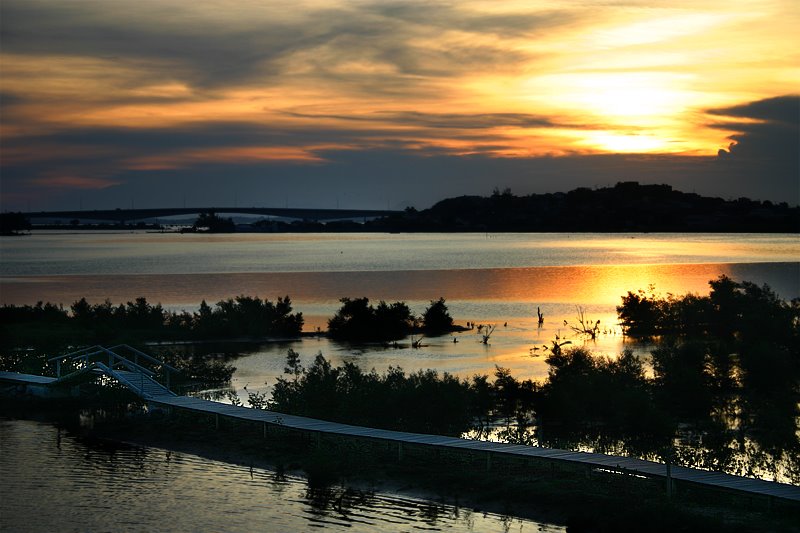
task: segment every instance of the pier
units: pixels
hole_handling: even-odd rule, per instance
[[[273,429],[293,430],[318,439],[322,436],[387,443],[396,450],[398,462],[403,460],[404,451],[424,449],[456,453],[481,454],[489,471],[493,462],[509,458],[518,458],[551,465],[557,464],[586,469],[587,475],[598,473],[618,474],[660,480],[665,484],[667,495],[671,495],[676,484],[686,484],[766,498],[770,506],[773,499],[800,502],[800,487],[792,485],[626,457],[476,440],[436,435],[413,433],[356,426],[263,410],[237,406],[176,394],[169,389],[169,375],[177,370],[152,357],[126,345],[109,348],[96,346],[51,359],[57,365],[57,377],[48,377],[0,371],[0,388],[17,394],[50,397],[68,395],[75,385],[104,376],[115,380],[145,402],[149,408],[167,411],[184,411],[208,415],[218,428],[222,418],[262,425],[265,438]],[[65,360],[81,363],[78,370],[62,376],[60,363]],[[157,367],[158,372],[145,366]]]

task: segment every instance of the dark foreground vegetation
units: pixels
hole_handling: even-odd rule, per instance
[[[388,341],[397,340],[413,333],[422,333],[435,336],[462,329],[454,324],[443,297],[431,302],[421,317],[415,316],[404,302],[396,302],[389,304],[381,300],[377,307],[370,305],[368,298],[341,298],[342,306],[328,322],[328,333],[333,339],[353,342]]]
[[[376,427],[428,433],[485,437],[489,435],[509,442],[628,455],[743,475],[778,476],[800,484],[800,443],[797,426],[800,391],[800,302],[780,300],[768,287],[722,277],[711,281],[709,295],[660,296],[652,290],[626,294],[617,310],[622,325],[629,337],[647,338],[655,343],[650,366],[627,351],[614,358],[599,357],[582,347],[568,349],[554,341],[545,362],[551,367],[544,383],[515,379],[508,370],[497,367],[493,375],[463,379],[429,370],[406,373],[398,367],[381,374],[347,363],[335,368],[320,354],[306,367],[296,352],[289,351],[284,376],[275,384],[272,397],[250,392],[246,402],[252,407]],[[765,501],[740,500],[728,495],[698,506],[697,501],[708,496],[687,487],[679,489],[679,504],[671,504],[663,498],[663,487],[646,487],[629,476],[586,477],[584,472],[538,470],[530,465],[505,465],[465,464],[464,458],[428,457],[429,453],[406,450],[402,464],[386,460],[386,448],[364,451],[351,443],[298,438],[302,447],[283,438],[268,441],[273,460],[305,469],[309,476],[324,486],[343,478],[394,475],[417,483],[438,478],[436,490],[465,490],[483,499],[496,498],[515,506],[533,497],[557,509],[577,530],[668,530],[730,527],[743,530],[791,529],[797,509],[763,514]],[[250,436],[236,438],[237,445],[264,454],[263,427],[248,430],[232,421],[216,432],[171,420],[151,433],[161,439],[168,429],[196,443],[198,434],[208,434],[208,442],[231,444],[230,434],[251,431]],[[197,376],[215,373],[222,383],[232,370],[222,358],[212,362],[212,370],[204,369],[202,361],[171,361]],[[24,351],[4,356],[4,367],[14,356],[20,365],[29,360]],[[109,428],[111,435],[120,436],[129,422]],[[140,439],[145,432],[131,424],[128,434]],[[624,511],[633,500],[637,510]]]
[[[293,338],[301,335],[304,322],[302,312],[293,313],[290,297],[279,297],[276,302],[243,295],[217,302],[212,308],[203,300],[195,313],[166,311],[160,304],[151,304],[143,297],[117,306],[108,300],[98,304],[91,304],[84,298],[73,303],[68,309],[60,305],[39,302],[35,305],[5,305],[0,308],[0,349],[6,351],[25,348],[51,352],[87,344],[109,344],[156,341],[164,342],[236,339]],[[400,339],[412,333],[434,336],[462,329],[454,324],[443,298],[432,301],[421,317],[415,316],[404,302],[387,303],[382,301],[374,308],[366,298],[342,298],[342,308],[329,321],[329,335],[334,339],[352,342],[384,342]]]
[[[278,298],[276,302],[248,296],[239,296],[220,301],[213,308],[203,301],[196,313],[166,311],[160,304],[152,305],[143,296],[130,303],[115,305],[108,301],[92,305],[83,298],[73,303],[69,309],[52,303],[19,306],[7,305],[0,307],[0,349],[7,351],[23,348],[31,348],[38,351],[56,351],[71,346],[149,341],[175,341],[275,337],[296,337],[300,335],[304,321],[302,313],[294,313],[289,297]]]
[[[374,427],[451,435],[493,436],[509,442],[564,448],[590,448],[596,451],[655,459],[739,474],[780,475],[800,484],[800,441],[797,429],[800,399],[800,302],[780,300],[768,287],[722,277],[711,281],[709,295],[660,296],[652,290],[626,294],[617,312],[628,337],[647,338],[655,344],[649,363],[626,351],[613,358],[596,356],[584,347],[568,348],[554,340],[545,361],[551,369],[544,383],[516,379],[507,369],[497,367],[493,375],[463,379],[429,370],[407,374],[398,367],[381,374],[347,363],[335,368],[320,354],[306,367],[296,352],[289,351],[285,376],[276,383],[271,397],[251,392],[247,402],[254,407]],[[130,327],[113,321],[116,312],[141,325],[141,331],[170,324],[160,308],[138,301],[123,307],[76,302],[70,313],[49,305],[2,309],[3,369],[42,373],[45,350],[21,351],[14,341],[27,328],[25,335],[57,336],[60,331],[51,324],[78,325],[93,343],[103,328]],[[215,336],[224,331],[253,332],[267,323],[276,331],[299,330],[300,315],[292,315],[288,297],[275,304],[241,297],[185,316],[185,324],[200,324]],[[405,331],[375,323],[376,317],[389,317],[408,328],[416,322],[402,303],[370,305],[366,299],[346,300],[330,327],[353,328],[346,338],[369,338],[360,331],[383,331],[382,335],[403,335]],[[432,302],[422,322],[449,323],[444,299]],[[180,363],[198,378],[204,372],[201,362],[188,360]],[[231,369],[222,358],[213,372],[223,379]],[[26,317],[52,315],[55,319],[38,322],[17,317],[14,312]],[[251,316],[263,316],[251,324]]]
[[[492,433],[506,441],[563,448],[590,447],[598,451],[651,458],[747,475],[756,471],[781,473],[800,483],[800,442],[797,431],[798,403],[800,399],[800,305],[781,300],[768,288],[723,277],[712,281],[710,295],[661,296],[629,292],[619,309],[620,320],[629,335],[646,336],[657,343],[652,353],[652,376],[647,373],[643,361],[627,350],[615,358],[599,357],[582,347],[564,349],[555,341],[546,360],[551,369],[545,383],[518,380],[498,366],[493,377],[476,375],[468,381],[430,370],[407,374],[395,367],[386,373],[366,372],[350,362],[335,368],[320,354],[308,368],[303,368],[296,353],[290,351],[286,376],[276,383],[269,407],[278,411],[389,429],[456,435],[470,432],[479,437]]]

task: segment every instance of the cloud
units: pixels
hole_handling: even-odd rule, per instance
[[[753,75],[731,65],[763,63],[748,56],[753,40],[728,48],[725,61],[711,66],[706,54],[694,54],[705,45],[730,41],[722,24],[681,26],[676,40],[671,17],[717,21],[719,10],[686,2],[679,5],[582,1],[555,5],[548,2],[298,0],[294,3],[161,0],[111,2],[104,0],[3,0],[0,5],[2,79],[0,93],[3,205],[23,194],[57,203],[82,186],[111,184],[103,189],[84,188],[75,193],[116,202],[123,195],[157,189],[169,194],[188,189],[213,199],[224,186],[306,195],[324,203],[334,194],[350,194],[368,203],[370,195],[406,198],[421,207],[450,194],[490,192],[495,185],[523,193],[611,183],[623,179],[681,184],[684,189],[776,199],[796,198],[797,163],[797,97],[782,97],[696,113],[728,93],[713,80],[736,71],[738,93],[769,94],[783,86],[738,82]],[[681,151],[709,157],[595,157],[586,152],[625,150]],[[757,41],[781,59],[786,56],[777,40],[787,34],[781,25],[768,31],[778,37]],[[791,79],[779,62],[767,73],[775,79]],[[700,97],[694,101],[699,71],[704,74]],[[587,68],[604,68],[603,76],[587,76]],[[735,8],[730,21],[751,15]],[[649,46],[655,27],[664,38]],[[610,37],[605,45],[594,39],[597,34]]]
[[[99,190],[118,185],[122,182],[111,179],[74,175],[53,175],[32,179],[32,183],[50,188],[60,189]]]
[[[428,128],[461,129],[486,129],[500,127],[515,127],[528,128],[553,127],[557,125],[552,119],[544,116],[522,113],[426,113],[414,111],[383,111],[366,114],[337,115],[327,114],[317,114],[287,111],[286,114],[294,117],[312,119],[333,119],[345,121],[380,123],[389,123],[398,125],[417,126]]]
[[[592,155],[570,154],[557,157],[501,157],[508,148],[502,137],[485,134],[494,127],[560,127],[545,118],[527,114],[383,112],[363,116],[296,114],[302,120],[273,125],[244,122],[210,122],[159,128],[77,128],[45,135],[14,138],[3,144],[4,201],[20,198],[19,191],[27,191],[32,198],[57,186],[61,193],[48,192],[54,202],[68,194],[71,186],[89,203],[87,191],[95,190],[97,204],[127,205],[126,196],[135,196],[140,206],[153,190],[160,190],[153,206],[174,203],[186,190],[202,204],[217,204],[231,190],[267,206],[273,197],[293,198],[294,205],[330,207],[330,199],[338,197],[349,207],[383,207],[387,197],[423,208],[444,197],[466,194],[488,194],[493,187],[510,187],[519,194],[608,185],[623,180],[670,184],[682,190],[733,198],[741,196],[797,203],[797,127],[792,124],[793,96],[708,112],[719,122],[717,127],[734,128],[733,146],[721,156],[641,155]]]
[[[726,119],[712,126],[735,132],[729,138],[731,142],[728,148],[719,150],[717,164],[722,167],[728,176],[758,180],[768,197],[777,198],[793,203],[800,201],[800,95],[785,95],[720,109],[711,109],[708,114]]]
[[[800,127],[800,95],[784,95],[735,106],[718,109],[712,109],[707,112],[713,115],[750,119],[773,124],[782,124],[796,129]]]
[[[4,53],[37,56],[55,55],[100,58],[123,62],[145,62],[152,78],[180,80],[196,88],[216,89],[223,86],[278,83],[284,75],[311,76],[336,82],[337,76],[347,71],[346,82],[358,82],[343,65],[355,63],[390,66],[389,72],[360,73],[361,82],[368,84],[379,77],[421,83],[426,76],[446,76],[469,69],[493,70],[521,63],[529,54],[501,44],[507,39],[536,33],[537,28],[554,28],[571,22],[575,16],[563,11],[493,14],[445,3],[403,3],[299,2],[290,9],[278,1],[253,4],[208,1],[199,6],[181,1],[142,0],[134,4],[93,0],[60,1],[50,0],[4,0],[0,13]]]

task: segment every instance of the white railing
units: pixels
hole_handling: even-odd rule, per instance
[[[49,363],[55,362],[57,377],[62,379],[62,362],[67,361],[82,361],[88,366],[94,364],[100,364],[99,368],[105,372],[114,372],[114,368],[120,365],[129,371],[137,373],[140,377],[140,393],[144,390],[145,379],[155,380],[156,372],[139,364],[140,358],[150,363],[160,366],[164,373],[165,388],[170,391],[170,374],[179,372],[177,369],[156,358],[125,344],[108,348],[98,345],[88,347],[48,359]],[[116,353],[120,348],[125,349],[133,353],[133,361]],[[107,356],[107,365],[96,359],[105,359]],[[130,383],[134,388],[136,384]]]

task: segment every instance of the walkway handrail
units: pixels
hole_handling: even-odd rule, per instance
[[[129,370],[140,373],[152,378],[156,375],[155,372],[135,362],[129,360],[121,356],[110,349],[97,345],[75,351],[48,359],[48,362],[56,361],[57,371],[57,377],[61,379],[61,364],[63,360],[68,359],[73,361],[83,359],[88,365],[90,357],[100,354],[105,354],[109,356],[109,365],[102,365],[106,368],[112,368],[115,364],[120,363]],[[168,375],[167,382],[169,382]]]
[[[51,358],[47,359],[47,362],[50,362],[58,360],[63,360],[75,356],[75,354],[81,354],[84,352],[91,350],[99,350],[103,348],[102,346],[98,345],[92,345],[94,346],[85,347],[66,354],[59,355]]]
[[[109,356],[109,362],[108,367],[113,367],[118,362],[130,370],[144,374],[151,378],[156,376],[155,372],[139,364],[138,360],[140,357],[151,363],[158,365],[164,370],[164,378],[167,390],[170,388],[170,373],[180,373],[179,370],[166,363],[127,344],[120,344],[109,348],[98,345],[82,348],[63,355],[56,356],[48,359],[48,362],[56,361],[56,373],[58,378],[61,378],[61,364],[65,359],[73,361],[83,359],[88,364],[89,358],[99,354],[105,354]],[[113,350],[122,348],[126,349],[133,353],[135,361],[131,361],[115,352]]]
[[[119,381],[121,379],[130,384],[130,385],[139,389],[139,393],[142,397],[144,394],[144,382],[145,376],[142,372],[138,372],[132,367],[128,369],[134,371],[138,375],[140,379],[140,383],[138,386],[130,380],[125,378],[121,378],[113,369],[104,364],[100,362],[95,362],[94,365],[98,368],[104,371],[107,375],[112,376]],[[122,362],[126,367],[124,359]]]
[[[119,344],[108,349],[113,350],[121,348],[124,348],[134,353],[136,356],[141,357],[155,364],[159,365],[166,370],[175,373],[179,373],[179,370],[164,362],[131,346],[127,344]]]
[[[114,354],[115,358],[115,362],[121,363],[124,366],[129,370],[135,372],[140,373],[149,377],[154,377],[156,374],[152,371],[135,363],[124,358]],[[112,354],[114,352],[108,352]]]

